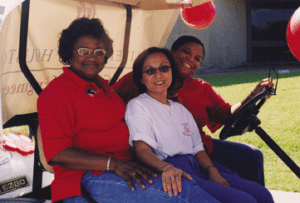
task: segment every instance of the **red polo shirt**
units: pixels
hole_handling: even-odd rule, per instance
[[[38,99],[37,105],[44,150],[45,156],[48,161],[65,149],[71,147],[75,147],[92,153],[105,154],[122,159],[128,160],[132,158],[132,154],[130,153],[129,136],[128,130],[123,118],[125,113],[125,106],[121,98],[112,92],[107,82],[99,76],[98,81],[104,87],[105,91],[94,84],[84,80],[68,69],[64,68],[64,73],[54,80],[43,90]],[[72,170],[64,168],[58,165],[53,165],[55,178],[51,186],[52,194],[52,202],[69,197],[81,195],[80,182],[82,177],[86,171]],[[93,171],[96,176],[104,171]]]
[[[192,114],[198,126],[205,149],[208,154],[211,154],[213,149],[213,144],[211,140],[211,136],[207,134],[203,131],[203,128],[206,124],[212,133],[219,129],[222,125],[226,123],[231,116],[231,105],[224,100],[216,91],[214,91],[210,84],[201,79],[195,79],[191,77],[187,77],[184,81],[183,87],[177,92],[179,100]],[[132,79],[132,71],[122,77],[117,83],[112,86],[115,92],[122,98],[125,103],[128,103],[129,100],[138,95],[138,90]]]

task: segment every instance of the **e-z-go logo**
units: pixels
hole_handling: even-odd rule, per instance
[[[29,186],[30,185],[28,179],[27,180],[26,176],[22,176],[22,177],[17,178],[4,182],[0,183],[0,195],[25,187]]]

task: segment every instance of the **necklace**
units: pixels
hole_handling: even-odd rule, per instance
[[[171,108],[171,104],[166,98],[166,103],[162,102],[159,100],[153,97],[149,94],[147,92],[147,96],[148,95],[153,99],[160,103],[165,107],[163,108],[166,108],[169,114],[169,116],[172,116]]]

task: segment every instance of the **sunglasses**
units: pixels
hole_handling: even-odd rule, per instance
[[[168,72],[171,67],[166,65],[164,65],[158,68],[150,68],[145,71],[142,72],[145,73],[149,75],[151,75],[156,74],[157,70],[158,70],[163,73],[166,72]]]
[[[87,48],[79,48],[77,51],[80,56],[89,56],[93,50],[95,57],[96,56],[102,57],[105,56],[106,52],[104,49],[98,49],[92,50]]]

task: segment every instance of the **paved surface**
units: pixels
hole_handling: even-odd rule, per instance
[[[273,197],[275,203],[300,203],[300,193],[288,192],[272,190],[270,190],[271,193]]]

